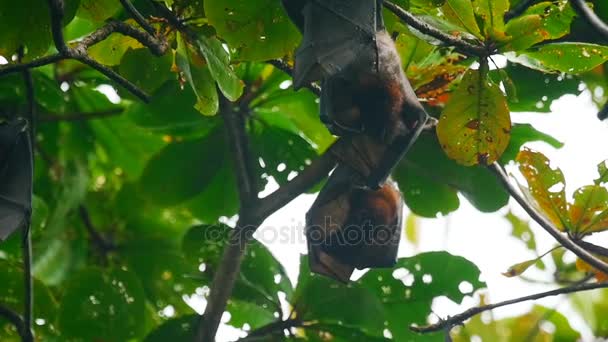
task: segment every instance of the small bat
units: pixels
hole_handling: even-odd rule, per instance
[[[0,241],[4,240],[15,231],[29,221],[31,212],[33,171],[33,158],[31,142],[27,129],[27,121],[20,119],[0,122]]]

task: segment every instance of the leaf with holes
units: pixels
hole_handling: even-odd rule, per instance
[[[292,53],[297,45],[300,35],[285,13],[279,1],[271,0],[243,1],[236,0],[204,0],[205,14],[210,23],[217,31],[219,36],[227,41],[230,46],[236,50],[236,54],[239,60],[260,61],[282,57]]]
[[[437,135],[442,147],[449,157],[464,165],[473,165],[478,164],[487,165],[492,163],[500,157],[508,145],[511,126],[510,116],[505,97],[499,88],[485,77],[479,70],[469,70],[465,75],[458,88],[453,94],[443,111],[437,127]]]
[[[485,284],[479,280],[480,271],[473,263],[462,257],[452,255],[446,252],[429,252],[419,254],[410,258],[400,258],[393,269],[373,269],[366,273],[357,283],[368,290],[381,301],[386,313],[387,327],[390,331],[394,339],[400,341],[418,340],[418,336],[407,328],[412,324],[426,324],[426,319],[432,311],[431,307],[434,299],[441,296],[445,296],[458,304],[466,297],[478,289],[484,288]]]
[[[66,285],[59,315],[59,325],[64,338],[71,338],[75,340],[94,340],[125,341],[142,336],[144,327],[142,323],[144,317],[145,301],[144,291],[137,277],[131,272],[119,269],[107,270],[96,268],[88,268],[72,277]]]
[[[533,232],[530,228],[530,222],[522,219],[517,216],[510,210],[505,216],[505,217],[511,225],[512,227],[511,235],[515,237],[525,243],[528,249],[536,252],[536,243],[535,236]]]
[[[608,46],[585,43],[561,42],[545,44],[538,47],[526,50],[517,55],[513,53],[506,53],[505,55],[510,61],[521,64],[525,66],[545,72],[562,72],[570,74],[580,74],[591,70],[605,62],[608,61]]]
[[[591,185],[581,187],[575,191],[573,196],[574,202],[569,206],[570,221],[572,225],[570,231],[575,234],[588,234],[602,231],[608,229],[608,189],[599,185]]]
[[[549,161],[543,154],[524,148],[518,155],[516,160],[520,164],[519,168],[526,180],[529,188],[521,187],[524,194],[530,202],[560,230],[567,230],[571,226],[568,213],[568,204],[566,200],[565,189],[566,184],[562,171],[558,168],[552,168]]]

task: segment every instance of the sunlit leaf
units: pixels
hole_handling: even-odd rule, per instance
[[[519,169],[526,179],[529,187],[529,198],[546,217],[559,229],[563,231],[570,227],[570,221],[568,217],[568,206],[565,193],[565,180],[563,174],[560,169],[551,167],[548,159],[540,153],[524,148],[517,157],[517,162],[520,164]]]
[[[474,12],[481,20],[483,24],[481,30],[486,38],[500,39],[504,38],[504,15],[509,9],[509,0],[471,0]]]
[[[89,54],[97,61],[103,64],[112,66],[115,65],[119,65],[124,54],[130,49],[139,49],[144,47],[136,40],[134,38],[117,33],[112,33],[108,38],[89,48]]]
[[[519,63],[528,67],[547,72],[553,72],[558,71],[573,74],[577,74],[589,71],[608,60],[608,47],[600,45],[585,43],[579,43],[562,42],[558,43],[551,43],[527,50],[518,55],[509,53],[505,55],[513,62]]]
[[[569,206],[570,221],[572,225],[571,232],[577,234],[586,234],[600,231],[608,229],[608,189],[599,185],[590,185],[579,188],[573,194],[574,202]]]
[[[260,61],[282,57],[293,52],[299,40],[300,36],[296,28],[290,21],[279,2],[272,0],[244,1],[229,0],[206,0],[204,4],[205,12],[210,24],[214,26],[219,36],[227,41],[236,52],[236,56],[241,60]]]
[[[507,148],[500,159],[501,163],[506,164],[508,161],[515,160],[522,146],[528,142],[541,141],[546,143],[555,148],[561,148],[564,144],[553,137],[547,134],[537,130],[531,124],[513,124],[511,131],[511,137]]]
[[[511,124],[510,117],[505,98],[500,89],[477,70],[470,70],[465,75],[458,88],[453,94],[442,113],[437,129],[437,135],[442,147],[449,157],[464,165],[489,164],[497,160],[508,146]]]
[[[228,52],[224,48],[222,44],[218,39],[201,36],[196,42],[200,52],[207,62],[211,74],[216,81],[223,94],[231,101],[236,101],[242,94],[244,86],[242,81],[238,79],[230,65],[230,60]]]
[[[469,0],[446,0],[442,7],[442,11],[443,13],[449,21],[463,28],[468,32],[479,38],[483,37],[477,24],[471,3]]]

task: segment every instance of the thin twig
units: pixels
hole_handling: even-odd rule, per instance
[[[82,121],[100,119],[117,116],[121,115],[125,110],[122,108],[115,108],[111,109],[94,112],[80,112],[76,113],[56,114],[46,114],[43,116],[39,117],[37,121],[42,123],[49,122],[56,122],[61,121],[65,122],[78,121]]]
[[[504,17],[504,21],[507,22],[516,17],[524,13],[530,6],[534,4],[537,0],[521,0],[515,7],[509,11],[505,13]]]
[[[532,300],[537,300],[546,297],[585,291],[603,288],[608,288],[608,283],[584,283],[530,295],[501,302],[477,307],[472,308],[454,316],[449,317],[448,319],[442,320],[437,323],[421,327],[417,326],[411,326],[410,329],[415,332],[422,333],[436,332],[448,328],[453,327],[462,323],[468,319],[483,312],[501,307],[519,303]]]
[[[35,340],[32,329],[33,325],[33,308],[34,302],[32,267],[32,257],[31,234],[30,226],[31,222],[31,208],[30,206],[25,214],[25,218],[22,229],[22,252],[24,275],[24,304],[23,315],[24,331],[25,335],[23,340],[27,342]],[[22,73],[26,91],[28,126],[29,129],[28,134],[30,151],[30,155],[32,166],[31,173],[33,170],[33,147],[35,143],[35,113],[36,105],[33,79],[29,69],[25,69]],[[24,55],[24,48],[20,47],[18,55],[18,60],[20,63]],[[33,175],[31,175],[29,179],[33,179]]]
[[[19,335],[23,341],[27,341],[27,335],[24,323],[22,318],[14,311],[0,304],[0,317],[4,318],[14,325]]]
[[[129,0],[120,0],[121,3],[126,10],[141,27],[150,34],[150,35],[155,36],[156,33],[154,29],[143,16],[133,5]]]
[[[26,63],[13,64],[9,64],[4,66],[0,66],[0,76],[8,75],[12,73],[21,72],[25,70],[42,66],[54,63],[67,58],[67,57],[63,55],[58,53],[58,54],[51,55],[38,58]]]
[[[552,236],[564,247],[572,252],[588,264],[604,273],[608,274],[608,264],[599,259],[588,251],[580,246],[563,234],[550,222],[543,216],[524,199],[510,182],[509,178],[503,168],[496,162],[488,166],[488,167],[499,179],[507,191],[522,207],[529,215],[533,219],[546,231]]]
[[[484,46],[475,45],[457,37],[445,33],[427,23],[420,20],[399,6],[389,1],[384,1],[384,6],[387,8],[407,24],[419,31],[435,38],[447,44],[455,47],[460,51],[468,55],[483,57],[490,55],[492,51],[488,51]]]
[[[591,10],[587,5],[584,0],[571,0],[571,5],[580,16],[584,18],[595,31],[601,35],[604,40],[608,40],[608,25]]]
[[[93,242],[102,252],[106,253],[116,249],[116,245],[111,241],[107,239],[100,233],[97,230],[91,221],[89,213],[87,209],[84,205],[80,205],[78,209],[79,209],[79,214],[82,221]]]
[[[119,33],[133,38],[149,49],[152,53],[158,56],[164,55],[167,51],[169,47],[168,42],[163,38],[159,39],[124,22],[115,20],[110,21],[81,40],[76,47],[73,48],[72,51],[78,51],[79,54],[84,54],[88,48],[104,40],[113,33]]]

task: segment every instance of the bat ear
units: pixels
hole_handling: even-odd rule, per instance
[[[33,160],[32,149],[29,136],[26,130],[26,122],[22,120],[14,120],[0,123],[0,240],[4,240],[27,221],[31,212],[33,169]]]

